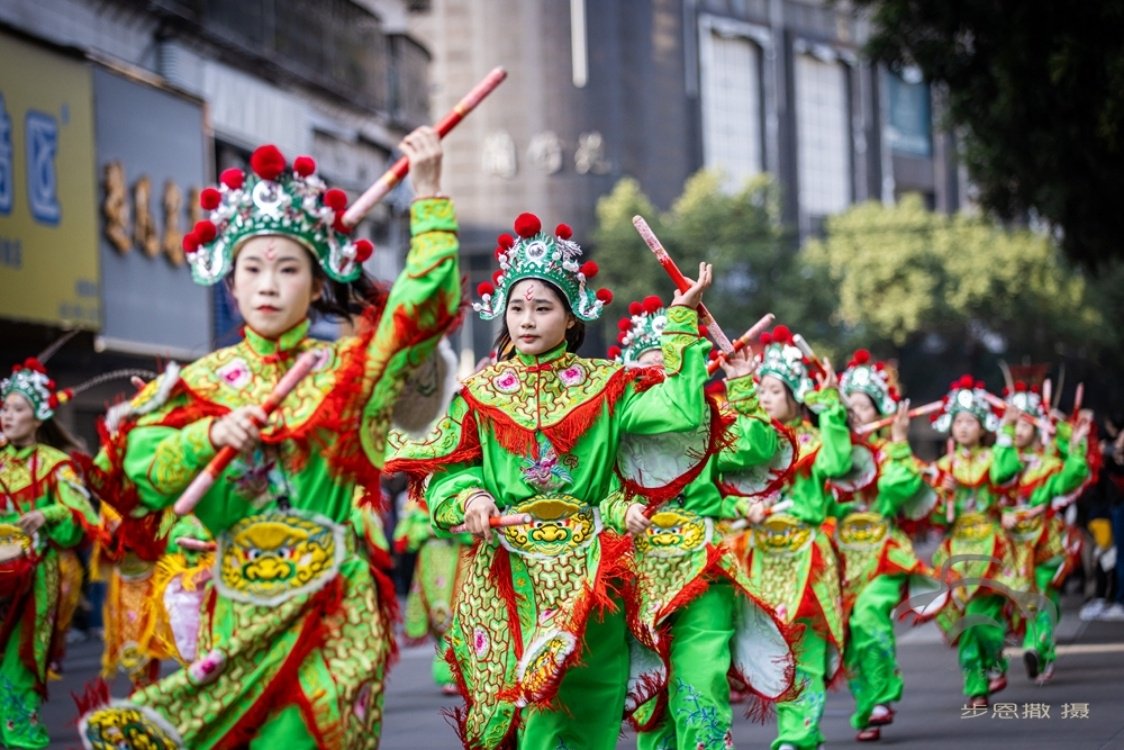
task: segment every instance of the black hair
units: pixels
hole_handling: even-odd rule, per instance
[[[567,352],[576,353],[584,341],[586,330],[585,323],[577,318],[573,313],[572,308],[566,296],[556,285],[544,280],[540,280],[551,292],[561,304],[573,323],[565,332]],[[511,358],[515,351],[510,333],[506,321],[506,307],[501,318],[501,327],[493,346],[498,361]]]
[[[42,422],[35,433],[35,442],[47,445],[70,455],[76,452],[85,452],[85,447],[82,441],[75,436],[53,417]]]

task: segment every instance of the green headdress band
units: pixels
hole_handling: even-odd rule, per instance
[[[618,345],[610,347],[608,351],[608,357],[626,365],[635,365],[645,351],[660,349],[663,330],[667,323],[667,312],[660,297],[652,295],[641,301],[632,302],[629,307],[629,316],[621,319],[618,324]]]
[[[896,411],[900,396],[896,388],[890,381],[890,372],[883,362],[872,361],[870,353],[867,349],[859,349],[854,353],[850,362],[840,377],[840,389],[845,396],[854,393],[862,393],[867,395],[882,415],[892,414]]]
[[[815,385],[809,373],[803,354],[793,343],[792,335],[787,326],[777,325],[771,333],[763,333],[760,340],[764,347],[757,370],[758,379],[770,374],[782,381],[791,391],[795,400],[799,403],[804,403],[805,397],[815,389]]]
[[[999,420],[986,400],[984,382],[975,380],[971,375],[965,375],[950,385],[951,391],[943,398],[944,408],[931,417],[932,426],[937,431],[947,433],[950,429],[956,414],[962,412],[970,413],[977,418],[984,429],[994,433],[998,428]]]
[[[1013,392],[1005,388],[1004,392],[1007,402],[1033,417],[1040,419],[1045,416],[1044,403],[1037,387],[1031,387],[1022,381],[1016,381]]]
[[[500,235],[495,253],[500,269],[493,274],[493,282],[483,282],[476,289],[482,301],[472,304],[483,320],[491,320],[505,313],[510,290],[520,281],[533,278],[551,283],[563,293],[576,317],[585,322],[596,321],[613,298],[611,291],[603,288],[594,292],[588,283],[597,275],[599,269],[593,261],[581,262],[582,251],[579,245],[571,240],[572,230],[566,224],[559,224],[554,235],[543,232],[539,218],[529,213],[523,213],[515,220],[514,227],[517,237],[507,234]]]
[[[309,156],[297,156],[290,171],[283,155],[274,145],[258,147],[251,157],[249,175],[238,169],[227,169],[220,176],[220,186],[205,188],[200,194],[200,206],[210,214],[183,237],[183,246],[196,283],[213,286],[231,271],[236,252],[245,241],[255,236],[282,235],[296,240],[312,253],[325,273],[336,282],[350,282],[360,277],[362,265],[372,254],[373,246],[370,240],[351,237],[352,229],[342,222],[348,198],[342,190],[329,188],[315,173],[317,163]]]
[[[28,358],[24,363],[15,365],[10,376],[0,382],[0,397],[5,399],[12,393],[17,393],[23,396],[28,402],[36,419],[40,421],[47,421],[53,417],[55,409],[71,397],[71,390],[56,391],[54,380],[50,379],[43,364],[36,358]]]

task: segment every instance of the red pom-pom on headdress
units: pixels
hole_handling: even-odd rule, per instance
[[[618,321],[618,329],[623,332],[631,331],[632,324],[631,319],[623,318]]]
[[[616,359],[620,357],[622,353],[622,351],[620,347],[614,345],[608,348],[608,359]]]
[[[1014,388],[1015,392],[1026,392],[1028,389],[1026,383],[1022,381],[1015,381]]]
[[[500,247],[506,249],[511,248],[515,244],[515,240],[513,236],[507,233],[498,235],[497,242]]]
[[[661,308],[663,307],[663,301],[658,295],[650,295],[644,299],[642,304],[645,312],[649,314],[653,314]]]
[[[969,374],[965,374],[952,384],[953,389],[959,388],[964,389],[971,389],[974,384],[974,378]]]
[[[334,211],[339,212],[345,210],[347,205],[347,196],[344,191],[338,188],[331,188],[325,192],[323,199],[324,205],[330,208]]]
[[[792,335],[790,330],[786,325],[782,324],[776,326],[773,330],[772,335],[774,342],[781,343],[789,343],[792,339]]]
[[[851,365],[863,365],[870,362],[871,356],[869,350],[862,348],[855,351],[852,357]]]
[[[251,156],[250,165],[253,171],[261,178],[267,180],[274,180],[284,171],[286,164],[284,156],[276,146],[270,144],[261,146],[255,150]]]
[[[213,210],[219,207],[221,200],[221,194],[218,189],[211,187],[206,187],[200,193],[199,201],[201,207],[206,210]]]
[[[698,333],[700,337],[705,338],[709,335],[709,331],[706,325],[700,324],[698,327]]]
[[[189,255],[197,252],[200,246],[200,239],[192,232],[187,232],[182,239],[182,246],[184,251]]]
[[[603,288],[596,291],[596,298],[606,305],[611,303],[613,298],[613,294],[611,290],[607,288]]]
[[[35,357],[28,357],[24,363],[24,367],[33,371],[44,374],[46,373],[46,369],[42,363]]]
[[[358,263],[363,263],[371,257],[374,250],[374,246],[372,242],[365,238],[360,238],[355,241],[354,246],[356,254],[355,259]]]
[[[642,314],[643,310],[643,306],[641,302],[637,301],[632,301],[629,305],[628,311],[630,315],[634,316]]]
[[[984,381],[980,380],[976,380],[974,384],[974,387],[981,390],[986,388]]]
[[[772,334],[768,332],[763,332],[760,336],[759,340],[762,345],[765,346],[769,345],[773,342],[773,338]]]
[[[495,288],[491,282],[484,281],[477,285],[477,295],[481,297],[488,296],[494,294]]]
[[[514,226],[515,232],[521,237],[526,238],[530,238],[538,234],[541,230],[541,221],[536,215],[529,213],[522,213],[515,219]]]
[[[198,239],[201,244],[206,244],[211,242],[217,237],[217,229],[214,223],[205,219],[197,222],[192,232]]]
[[[293,168],[296,173],[302,177],[306,177],[312,174],[316,171],[316,162],[312,157],[305,155],[295,157],[293,164]]]
[[[498,284],[500,279],[503,275],[503,270],[495,270],[492,275],[492,279],[494,283]]]
[[[568,225],[564,223],[559,223],[555,230],[555,234],[559,239],[568,240],[572,237],[572,228]]]
[[[582,264],[579,270],[585,277],[587,280],[596,277],[599,272],[599,266],[592,260]]]
[[[236,168],[229,168],[220,173],[220,182],[228,188],[232,190],[236,190],[241,189],[244,183],[245,176],[243,170]]]

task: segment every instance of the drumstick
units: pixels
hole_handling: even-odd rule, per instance
[[[857,435],[865,435],[885,427],[893,423],[896,419],[896,415],[892,415],[876,421],[862,425],[854,430]],[[944,406],[943,401],[937,401],[910,409],[907,413],[911,419],[938,411]]]
[[[187,488],[174,505],[175,512],[181,516],[190,514],[203,496],[210,488],[218,477],[237,455],[238,451],[230,446],[224,446]],[[320,360],[321,354],[319,350],[311,350],[304,353],[278,383],[262,407],[268,417],[303,378],[307,376]]]
[[[202,540],[190,537],[182,537],[176,542],[182,549],[199,552],[210,552],[217,550],[217,545],[215,542]]]
[[[489,517],[489,528],[500,528],[528,524],[533,520],[531,514],[512,514],[508,515],[493,516]],[[449,529],[453,533],[468,533],[469,531],[467,524],[459,524]]]
[[[773,321],[776,317],[771,313],[767,313],[740,337],[732,342],[733,354],[751,347],[752,343]],[[729,354],[719,351],[716,359],[710,361],[707,366],[708,375],[713,375],[727,359]]]
[[[347,209],[343,217],[343,223],[351,228],[359,223],[367,213],[405,177],[409,170],[408,157],[402,156]],[[435,127],[438,137],[442,138],[453,129],[485,98],[508,77],[503,67],[496,67],[447,113]]]

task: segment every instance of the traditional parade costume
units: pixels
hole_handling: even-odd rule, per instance
[[[999,513],[1004,484],[1015,476],[1016,466],[1009,460],[1007,468],[996,466],[991,448],[976,446],[955,446],[950,438],[950,451],[936,462],[936,472],[929,477],[942,501],[931,518],[937,525],[946,528],[947,535],[933,556],[933,565],[945,575],[955,575],[950,604],[936,618],[950,643],[957,645],[965,695],[969,697],[973,706],[987,706],[988,695],[1005,687],[1007,663],[1002,653],[1006,631],[1016,623],[1027,581],[1018,568],[1010,540],[999,524]],[[932,416],[933,427],[940,432],[948,432],[957,413],[967,413],[979,421],[982,430],[994,432],[999,424],[984,395],[983,385],[967,374],[953,383],[941,410]],[[945,489],[946,477],[955,481],[955,489]]]
[[[1042,684],[1049,680],[1054,672],[1055,650],[1054,628],[1061,613],[1059,588],[1076,563],[1071,535],[1059,511],[1067,498],[1080,488],[1089,475],[1087,445],[1084,441],[1074,450],[1068,449],[1069,440],[1064,440],[1066,453],[1064,460],[1056,456],[1037,439],[1028,447],[1020,450],[1015,443],[1015,426],[1006,424],[999,433],[994,451],[996,463],[1003,467],[1017,461],[1017,480],[1008,495],[1010,503],[1003,509],[1010,519],[1010,536],[1016,563],[1033,586],[1035,596],[1029,601],[1023,649],[1028,675]],[[1036,390],[1019,381],[1008,397],[1008,402],[1041,423],[1047,416],[1041,396]],[[1069,426],[1063,423],[1059,432],[1069,436]]]
[[[39,713],[47,691],[48,663],[51,657],[59,604],[59,550],[74,547],[98,524],[77,466],[66,453],[46,445],[34,443],[21,447],[9,442],[0,448],[0,646],[3,650],[0,665],[0,745],[13,748],[43,748],[50,742]],[[58,393],[39,360],[31,359],[13,369],[11,376],[0,383],[0,396],[5,399],[14,393],[23,397],[30,406],[35,419],[43,423],[53,418],[58,403],[67,397],[66,391]],[[32,511],[42,512],[46,523],[30,536],[18,524],[20,517]]]
[[[436,685],[448,693],[456,692],[456,685],[448,662],[445,658],[444,636],[450,624],[454,600],[464,565],[468,560],[473,539],[471,534],[452,534],[436,531],[431,524],[428,508],[411,497],[394,532],[395,549],[399,552],[409,552],[417,554],[413,577],[404,610],[404,635],[409,643],[420,643],[431,637],[436,641],[437,650],[432,667],[432,676]]]
[[[212,424],[238,407],[261,404],[302,353],[318,351],[318,363],[263,425],[257,449],[234,460],[202,498],[194,513],[217,542],[216,559],[195,661],[190,666],[121,701],[87,712],[79,726],[86,748],[151,747],[219,748],[292,746],[329,748],[378,746],[385,672],[392,649],[393,589],[366,549],[363,520],[354,499],[358,487],[370,502],[379,502],[378,481],[393,404],[411,368],[427,357],[456,318],[461,295],[453,205],[445,198],[422,198],[411,205],[411,243],[404,270],[381,307],[366,309],[354,335],[330,344],[310,338],[308,318],[273,340],[245,327],[243,340],[151,382],[107,427],[100,464],[104,493],[125,519],[120,534],[171,505],[217,452],[210,438]],[[290,167],[275,146],[255,150],[249,175],[235,169],[223,172],[220,187],[202,190],[201,205],[211,213],[184,239],[195,280],[214,285],[230,272],[243,242],[257,236],[282,236],[301,244],[332,283],[356,281],[372,245],[352,237],[342,219],[347,196],[323,184],[310,157],[298,157]]]
[[[732,719],[727,677],[731,671],[762,703],[774,703],[792,684],[793,658],[787,639],[792,637],[762,602],[734,553],[716,538],[716,520],[740,518],[737,495],[722,496],[722,473],[769,467],[776,455],[793,456],[787,435],[781,436],[759,406],[751,374],[726,382],[728,413],[720,415],[717,405],[712,405],[710,422],[723,433],[717,437],[718,446],[699,475],[674,498],[661,504],[649,504],[650,527],[634,538],[634,583],[630,590],[630,624],[635,639],[628,708],[637,708],[631,719],[639,728],[637,748],[721,750],[733,746]],[[644,352],[660,349],[669,314],[657,296],[630,305],[630,315],[620,321],[619,347],[611,348],[609,357],[635,368]],[[666,438],[645,462],[673,463],[676,459],[662,455],[675,447]],[[779,480],[789,466],[775,469]]]
[[[704,413],[705,352],[693,308],[671,307],[661,339],[666,367],[662,374],[627,369],[610,361],[578,357],[564,342],[539,356],[501,350],[498,361],[466,379],[447,416],[430,436],[401,447],[392,466],[416,476],[433,475],[425,496],[435,526],[447,530],[463,522],[467,503],[486,492],[503,513],[528,513],[534,522],[498,530],[497,540],[477,544],[463,578],[448,636],[451,662],[467,706],[458,714],[460,738],[468,748],[524,747],[615,748],[624,707],[629,658],[623,607],[617,592],[627,568],[628,540],[615,531],[624,528],[625,503],[606,503],[622,486],[619,454],[627,439],[678,432],[710,433],[700,422]],[[579,322],[597,321],[612,294],[591,288],[597,265],[581,261],[582,252],[565,224],[550,235],[533,214],[523,214],[515,221],[515,235],[501,235],[496,254],[501,269],[478,289],[482,299],[475,307],[486,321],[506,314],[511,288],[526,278],[551,284]],[[701,467],[701,454],[685,466],[663,471],[668,482],[644,490],[655,502],[675,496]]]
[[[893,441],[876,432],[863,443],[856,437],[852,451],[853,469],[850,478],[831,482],[842,514],[836,528],[836,545],[843,563],[843,598],[847,619],[848,637],[844,661],[856,709],[850,720],[862,741],[879,739],[881,725],[892,723],[892,703],[901,699],[903,683],[896,656],[893,611],[910,599],[922,605],[918,591],[929,593],[932,571],[918,559],[910,539],[895,521],[900,515],[914,522],[926,518],[936,505],[937,496],[922,476],[922,463],[915,458],[907,441]],[[840,390],[846,399],[865,394],[880,415],[891,416],[897,411],[900,398],[889,366],[872,360],[867,350],[856,351],[840,378]],[[940,604],[928,599],[924,603],[928,617]]]
[[[826,686],[839,674],[842,662],[844,631],[839,564],[829,536],[820,526],[836,511],[827,480],[846,476],[852,469],[851,444],[845,409],[836,388],[816,390],[808,368],[787,327],[778,325],[771,334],[762,335],[764,347],[757,373],[759,381],[770,375],[785,385],[795,402],[818,412],[819,428],[799,417],[787,426],[795,436],[796,456],[793,474],[767,498],[768,505],[779,509],[753,529],[747,560],[750,579],[757,583],[758,592],[786,624],[803,626],[803,633],[796,647],[796,698],[776,705],[778,734],[771,747],[814,748],[824,741],[820,728],[826,697]]]

